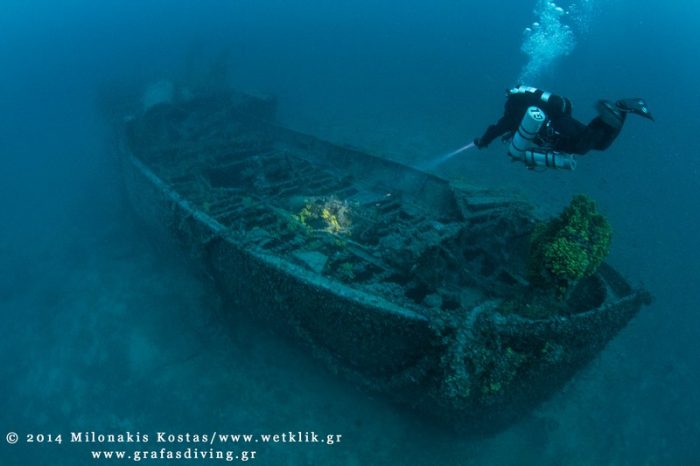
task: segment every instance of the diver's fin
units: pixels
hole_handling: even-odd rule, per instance
[[[599,100],[596,105],[596,109],[598,112],[601,120],[612,128],[619,129],[623,126],[625,120],[626,112],[624,112],[611,102],[607,100]]]
[[[618,100],[615,104],[617,108],[626,113],[633,113],[651,120],[654,121],[654,119],[650,112],[646,103],[644,99],[638,98],[628,98],[624,99]]]

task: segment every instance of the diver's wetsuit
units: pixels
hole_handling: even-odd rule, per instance
[[[572,106],[569,99],[530,87],[520,86],[508,91],[503,117],[496,123],[488,127],[483,136],[475,140],[475,145],[480,149],[489,145],[496,137],[516,131],[528,107],[533,106],[537,107],[544,111],[550,121],[550,126],[555,132],[550,141],[553,145],[552,149],[559,152],[575,154],[584,154],[591,150],[604,150],[608,148],[619,134],[624,122],[625,114],[619,112],[613,116],[614,126],[604,121],[601,116],[595,117],[589,124],[585,125],[572,117]]]

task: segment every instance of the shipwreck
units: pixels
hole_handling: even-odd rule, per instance
[[[176,97],[167,88],[167,98],[152,98],[146,108],[138,108],[119,128],[119,152],[127,196],[136,215],[156,236],[173,238],[215,281],[231,312],[245,312],[299,341],[334,372],[371,391],[456,426],[487,430],[505,426],[557,391],[587,363],[652,299],[647,291],[634,288],[607,263],[598,264],[587,276],[551,287],[532,284],[532,238],[541,223],[526,200],[507,192],[452,183],[435,175],[288,129],[274,122],[275,100],[225,92]]]

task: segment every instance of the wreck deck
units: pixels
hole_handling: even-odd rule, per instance
[[[460,190],[437,177],[346,149],[339,158],[338,149],[283,128],[273,128],[278,134],[270,138],[271,129],[229,111],[226,118],[210,113],[193,112],[176,128],[166,126],[149,128],[149,136],[163,134],[163,143],[151,140],[147,149],[136,154],[177,192],[204,213],[226,228],[229,236],[250,249],[272,254],[351,287],[371,293],[421,313],[468,308],[487,297],[523,292],[526,285],[524,243],[532,225],[526,204],[487,190]],[[163,108],[151,116],[154,125],[173,120],[176,108]]]

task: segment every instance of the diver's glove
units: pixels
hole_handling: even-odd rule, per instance
[[[488,146],[486,145],[488,144],[483,143],[481,139],[481,138],[476,137],[473,141],[473,144],[480,150]]]

